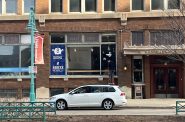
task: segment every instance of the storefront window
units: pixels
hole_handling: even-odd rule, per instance
[[[59,37],[55,34],[51,34],[51,67],[52,65],[50,75],[108,75],[109,71],[110,71],[114,74],[116,74],[116,44],[115,46],[116,40],[116,35],[114,34],[110,34],[90,33],[66,33],[62,35],[66,36],[65,41],[60,41],[64,39],[62,38],[56,38]],[[59,68],[65,67],[65,69],[58,70],[52,69],[57,67]],[[63,70],[65,70],[65,74],[60,73],[59,72]],[[52,54],[56,50],[61,50],[57,52],[59,53]],[[58,54],[57,61],[53,61],[55,60],[55,58]],[[54,62],[56,66],[56,67],[54,66],[53,68]],[[56,42],[62,42],[60,43],[55,44],[57,43]]]
[[[6,35],[2,35],[0,36],[1,41],[0,46],[0,68],[18,68],[25,67],[23,68],[30,66],[31,62],[30,61],[31,50],[30,52],[30,44],[28,40],[30,40],[30,35],[21,35],[13,34],[10,34]],[[27,73],[16,73],[12,71],[13,72],[0,72],[0,75],[3,75],[4,77],[22,75],[30,75]]]
[[[87,75],[100,74],[100,58],[99,60],[100,54],[100,48],[98,47],[69,47],[67,48],[68,52],[68,74],[71,75],[78,75],[82,74]]]

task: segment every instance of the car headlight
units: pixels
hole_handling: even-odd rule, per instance
[[[53,100],[57,98],[55,97],[50,97],[49,101],[50,100]]]

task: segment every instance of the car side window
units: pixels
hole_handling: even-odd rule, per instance
[[[112,87],[103,87],[103,92],[115,92],[115,89]]]
[[[92,87],[91,89],[91,93],[98,93],[102,92],[102,87]]]
[[[85,93],[89,93],[89,87],[81,87],[77,89],[74,91],[74,94],[80,94]]]

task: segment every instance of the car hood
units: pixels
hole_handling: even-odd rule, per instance
[[[53,97],[60,98],[58,97],[62,98],[60,97],[64,97],[69,93],[62,93],[64,94],[60,94],[52,96]]]

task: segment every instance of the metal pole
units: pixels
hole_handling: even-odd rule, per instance
[[[30,102],[35,102],[35,94],[34,81],[34,73],[35,72],[31,71],[31,77],[30,90]],[[32,27],[31,32],[31,68],[35,67],[34,66],[34,31]]]
[[[27,25],[28,29],[32,30],[31,31],[31,62],[30,73],[31,77],[30,90],[30,102],[35,102],[35,90],[34,86],[35,88],[34,79],[34,74],[33,70],[34,66],[34,34],[36,29],[35,26],[35,22],[34,9],[32,8],[30,8],[30,13],[28,27]]]

